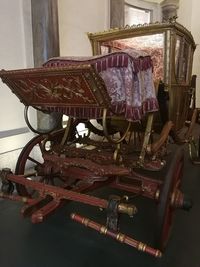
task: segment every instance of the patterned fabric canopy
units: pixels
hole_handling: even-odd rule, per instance
[[[153,67],[151,57],[144,52],[132,49],[125,50],[104,55],[89,57],[59,57],[48,60],[42,67],[64,67],[76,64],[80,65],[83,64],[88,64],[93,65],[103,79],[107,89],[108,93],[111,98],[112,110],[111,112],[118,114],[123,114],[128,121],[136,121],[141,120],[144,115],[149,112],[153,112],[158,110],[158,105],[155,93],[152,70],[153,72]],[[71,112],[72,108],[64,113],[74,116],[81,116],[81,114],[88,114],[85,110],[79,111],[80,115],[75,111]]]

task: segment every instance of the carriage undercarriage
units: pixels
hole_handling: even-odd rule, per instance
[[[96,222],[75,213],[71,214],[71,218],[76,221],[94,229],[101,233],[106,234],[121,242],[134,247],[139,250],[146,252],[156,257],[160,257],[165,247],[169,237],[172,224],[172,220],[175,209],[180,209],[189,210],[192,204],[189,198],[185,197],[180,188],[182,174],[184,163],[184,157],[183,150],[179,148],[174,155],[173,160],[165,166],[166,161],[150,153],[150,149],[144,152],[140,151],[134,151],[134,144],[127,143],[125,138],[111,139],[111,141],[96,141],[90,138],[90,135],[79,136],[72,138],[71,134],[77,121],[69,118],[68,125],[65,129],[58,130],[46,135],[39,135],[35,137],[25,146],[20,155],[16,166],[15,175],[8,169],[1,170],[2,188],[1,197],[14,200],[21,201],[25,204],[21,211],[24,217],[30,217],[33,223],[40,223],[48,216],[67,201],[74,201],[97,207],[101,209],[105,209],[107,213],[106,221],[106,225],[100,225]],[[150,199],[155,202],[157,210],[158,218],[155,236],[157,250],[124,234],[120,233],[120,214],[123,213],[131,217],[136,216],[137,208],[132,202],[132,196],[142,196]],[[108,196],[108,200],[86,194],[102,187],[109,187],[118,189],[125,194],[119,196],[117,195]],[[39,150],[42,161],[37,158],[38,153],[34,159],[34,149]],[[34,167],[26,169],[27,162],[32,162]],[[14,184],[16,184],[17,191],[20,195],[13,194]],[[157,142],[159,145],[164,136],[155,142],[154,146],[158,148]],[[162,154],[168,153],[164,144],[165,149],[161,146]],[[143,146],[150,141],[145,139]],[[152,171],[155,175],[148,175]],[[149,115],[151,123],[152,114]],[[170,131],[171,124],[167,127]],[[147,134],[148,139],[151,137]],[[149,131],[148,122],[147,129]],[[144,168],[146,172],[143,173]]]

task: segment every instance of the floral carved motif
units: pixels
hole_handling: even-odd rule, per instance
[[[83,82],[81,78],[79,76],[65,77],[64,76],[57,79],[46,78],[40,79],[31,79],[27,78],[26,80],[24,79],[19,79],[16,83],[20,86],[20,90],[23,95],[27,95],[29,97],[30,101],[42,101],[43,99],[47,99],[53,102],[67,101],[75,99],[81,99],[84,103],[88,103],[90,104],[94,103],[94,100],[86,94],[85,86],[83,86]]]

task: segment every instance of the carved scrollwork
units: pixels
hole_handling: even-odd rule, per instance
[[[25,94],[29,94],[31,100],[37,99],[39,98],[40,100],[44,99],[49,98],[54,101],[65,100],[70,100],[76,98],[80,98],[86,103],[93,103],[93,100],[88,97],[85,95],[86,93],[82,86],[81,82],[79,77],[73,77],[67,78],[63,77],[62,80],[53,80],[45,78],[44,79],[40,79],[40,81],[34,81],[30,79],[24,80],[19,80],[18,83],[20,83],[22,90]]]

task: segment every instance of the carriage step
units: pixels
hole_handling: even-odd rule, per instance
[[[116,232],[112,231],[104,226],[97,223],[96,222],[84,217],[80,216],[79,214],[73,213],[71,215],[71,219],[79,223],[85,225],[83,226],[89,227],[97,231],[102,234],[107,235],[120,242],[128,245],[135,248],[140,251],[144,252],[158,258],[162,257],[162,252],[151,247],[124,234],[120,232]]]

